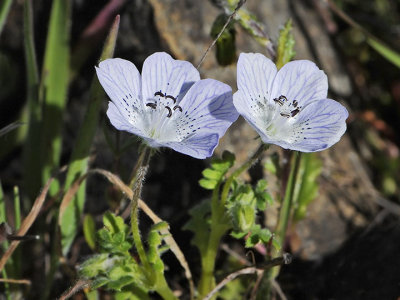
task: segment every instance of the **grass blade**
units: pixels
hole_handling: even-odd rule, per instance
[[[40,91],[40,96],[43,100],[44,108],[41,134],[42,138],[41,145],[41,161],[42,165],[41,172],[41,177],[42,183],[47,181],[51,173],[59,164],[61,149],[61,133],[63,114],[65,107],[67,95],[69,78],[69,41],[70,23],[71,5],[72,1],[68,0],[53,0],[46,46]]]
[[[65,190],[69,189],[71,185],[76,179],[87,171],[90,148],[97,128],[99,117],[99,112],[104,96],[104,92],[96,77],[92,80],[90,99],[83,123],[78,134],[71,158],[65,184]],[[85,199],[84,190],[85,192],[85,184],[82,184],[76,196],[66,208],[61,217],[61,225],[62,245],[63,253],[66,254],[76,234],[82,213]],[[100,61],[113,56],[116,41],[119,27],[119,14],[115,20],[105,43],[103,51],[101,56]]]
[[[372,37],[368,37],[367,39],[367,43],[376,51],[386,59],[397,67],[400,68],[400,54],[390,48],[382,42]]]
[[[2,30],[4,26],[8,15],[13,1],[11,0],[2,0],[0,3],[0,35],[2,31]]]
[[[38,153],[40,153],[40,143],[41,135],[40,131],[41,109],[38,96],[39,80],[38,69],[35,49],[32,6],[32,0],[25,0],[24,5],[24,47],[26,64],[27,84],[27,92],[28,128],[26,140],[24,147],[24,168],[25,166],[24,179],[25,189],[32,200],[35,196],[37,191],[41,185],[41,180],[37,173],[41,166],[40,161],[37,157]]]

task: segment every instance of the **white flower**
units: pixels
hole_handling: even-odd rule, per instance
[[[211,156],[220,138],[237,118],[238,114],[232,103],[232,92],[229,86],[216,80],[210,79],[200,80],[200,75],[191,63],[174,59],[169,55],[163,52],[154,54],[145,59],[141,76],[134,64],[126,60],[117,58],[104,60],[96,69],[97,75],[101,84],[110,98],[107,115],[114,127],[134,134],[142,138],[150,147],[167,147],[196,158],[205,158]]]
[[[339,141],[346,129],[346,121],[348,114],[346,108],[336,101],[327,98],[328,82],[325,73],[316,66],[312,61],[300,60],[289,62],[278,71],[275,65],[271,60],[260,54],[248,53],[242,53],[239,58],[237,69],[237,79],[238,91],[234,94],[233,101],[237,110],[258,133],[263,142],[279,145],[283,148],[305,152],[312,152],[324,150]]]

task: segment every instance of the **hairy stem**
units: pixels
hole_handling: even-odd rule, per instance
[[[226,181],[222,189],[220,199],[218,199],[219,185],[214,189],[211,207],[211,229],[207,249],[204,255],[202,255],[202,272],[199,284],[199,288],[200,300],[208,294],[215,286],[214,270],[215,266],[215,262],[221,238],[229,228],[225,219],[225,203],[228,196],[233,181],[242,173],[251,167],[268,147],[267,145],[261,144],[255,153],[240,167],[231,174]]]
[[[151,268],[146,255],[141,239],[139,227],[138,212],[138,202],[141,194],[142,186],[144,179],[148,169],[148,166],[151,155],[151,148],[145,147],[142,151],[136,164],[133,171],[133,175],[131,181],[131,186],[133,193],[131,200],[132,204],[131,213],[131,227],[134,243],[141,261],[147,271],[150,272]]]

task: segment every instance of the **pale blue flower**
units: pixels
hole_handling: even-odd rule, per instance
[[[258,133],[264,143],[275,144],[287,149],[305,152],[312,152],[324,150],[339,141],[346,129],[346,121],[348,114],[346,108],[336,101],[327,98],[328,85],[327,76],[312,61],[300,60],[289,62],[278,71],[275,65],[271,60],[260,54],[248,53],[242,53],[237,64],[237,78],[238,90],[234,95],[234,104],[237,110]]]
[[[191,63],[174,59],[168,54],[161,52],[149,56],[144,62],[141,76],[133,63],[119,58],[103,60],[96,69],[97,75],[101,84],[110,98],[107,114],[114,128],[132,133],[142,138],[150,147],[169,147],[178,152],[202,159],[211,156],[220,139],[224,134],[229,126],[238,118],[238,114],[232,103],[232,90],[228,85],[213,79],[200,80],[200,74]]]

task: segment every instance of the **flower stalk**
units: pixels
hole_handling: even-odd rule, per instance
[[[214,270],[216,258],[221,238],[230,227],[225,215],[225,204],[228,197],[231,186],[234,180],[242,173],[247,170],[260,158],[262,154],[268,147],[268,145],[262,143],[254,154],[228,177],[222,188],[221,196],[219,197],[220,184],[214,189],[211,204],[211,229],[206,251],[202,258],[202,272],[199,284],[199,294],[201,299],[207,295],[215,286]]]

